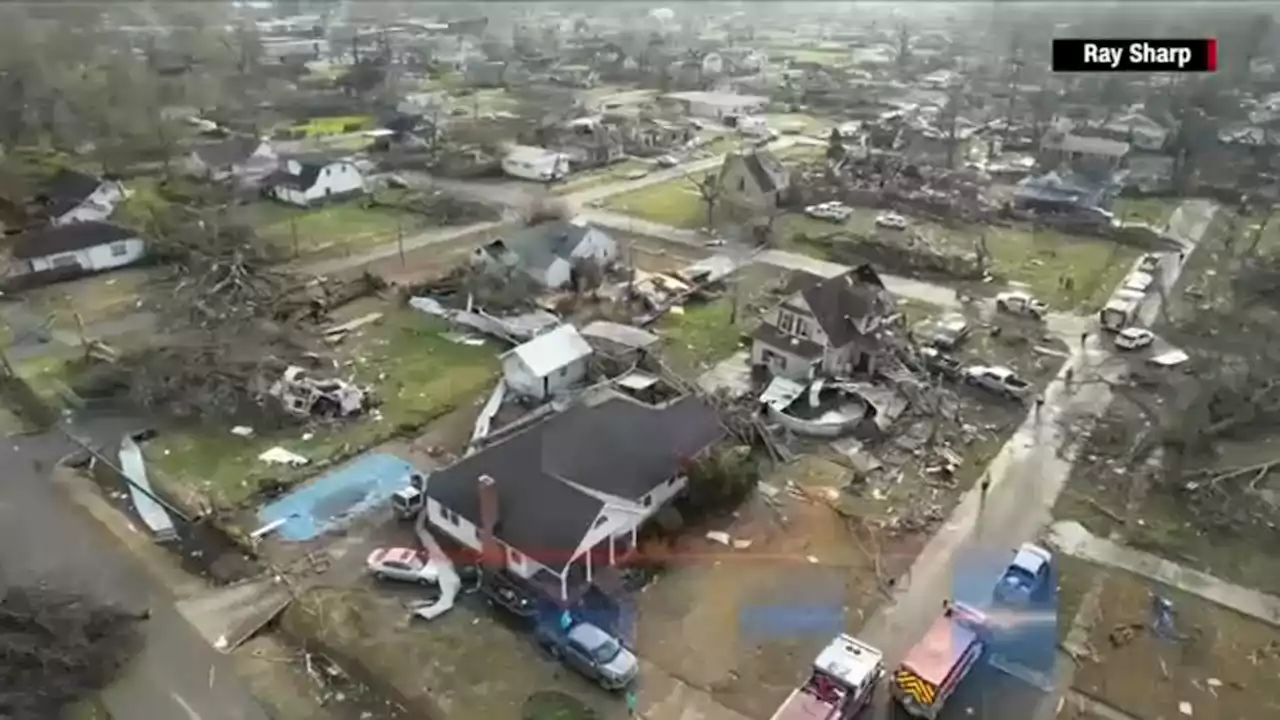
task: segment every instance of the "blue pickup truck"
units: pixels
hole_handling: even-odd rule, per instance
[[[622,690],[630,686],[638,674],[639,668],[637,658],[620,640],[594,624],[586,622],[578,622],[565,628],[558,624],[537,627],[535,634],[539,646],[554,658],[608,690]]]

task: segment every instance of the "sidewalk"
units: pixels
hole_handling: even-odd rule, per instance
[[[1092,562],[1127,571],[1170,586],[1270,624],[1280,626],[1280,598],[1249,588],[1233,584],[1202,572],[1094,535],[1076,521],[1057,522],[1051,526],[1049,542],[1066,554]]]

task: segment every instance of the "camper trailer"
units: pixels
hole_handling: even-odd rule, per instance
[[[508,151],[501,164],[504,173],[513,177],[540,182],[552,182],[560,180],[567,176],[571,170],[569,155],[538,147],[522,146],[515,146]]]

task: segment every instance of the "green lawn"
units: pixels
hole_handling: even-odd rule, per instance
[[[314,466],[322,461],[342,459],[397,436],[409,434],[487,390],[498,373],[497,348],[488,344],[476,347],[454,343],[441,336],[447,326],[409,308],[390,309],[355,303],[344,316],[356,317],[381,309],[388,313],[378,325],[366,326],[361,337],[351,337],[341,348],[340,355],[346,360],[341,375],[373,386],[382,403],[377,415],[311,428],[312,438],[302,439],[304,429],[294,428],[276,433],[264,433],[248,439],[232,435],[227,427],[211,425],[191,430],[160,435],[146,449],[155,469],[181,484],[197,489],[221,507],[233,507],[252,497],[262,481],[271,478],[293,483],[318,471]],[[276,444],[311,459],[312,465],[292,470],[265,464],[256,459],[260,453]]]
[[[653,222],[684,229],[698,229],[707,225],[706,208],[691,180],[682,178],[660,183],[610,197],[605,204],[605,209],[630,215]]]
[[[796,134],[808,136],[824,135],[828,134],[833,124],[832,122],[802,113],[779,113],[765,115],[769,127],[783,134]],[[792,128],[798,131],[794,133],[787,132]]]
[[[1165,225],[1178,205],[1178,201],[1174,199],[1156,198],[1118,198],[1114,203],[1112,210],[1115,216],[1123,222],[1143,222],[1159,228]]]
[[[732,303],[729,297],[723,297],[709,303],[691,304],[684,307],[682,313],[668,313],[657,324],[656,331],[664,340],[665,356],[679,372],[687,377],[694,377],[740,349],[742,334],[751,330],[747,322],[754,322],[754,318],[749,318],[744,308],[740,308],[737,324],[731,324]]]
[[[918,233],[935,248],[966,254],[974,253],[977,239],[985,232],[995,271],[1008,282],[1024,284],[1043,301],[1060,310],[1090,312],[1101,307],[1137,259],[1138,251],[1128,246],[1102,239],[1075,236],[1049,229],[1035,230],[1028,226],[1002,227],[971,226],[955,229],[913,217],[910,231]],[[796,241],[798,236],[821,237],[841,232],[867,235],[878,232],[890,240],[901,235],[893,231],[876,230],[874,220],[879,210],[856,207],[853,216],[842,225],[797,215],[785,216],[779,220],[778,231],[782,244],[806,252],[817,252],[814,245]],[[979,289],[990,292],[1004,289],[994,284],[983,284]],[[1069,289],[1061,282],[1070,277]]]
[[[300,208],[265,200],[254,205],[249,212],[250,221],[261,236],[294,256],[328,254],[363,250],[395,241],[398,233],[411,234],[419,230],[424,219],[412,214],[384,208],[366,208],[361,198],[352,200],[309,209]]]
[[[591,188],[598,184],[625,181],[631,179],[628,176],[641,171],[651,171],[657,169],[655,165],[634,159],[629,159],[621,162],[571,175],[565,182],[555,185],[553,189],[553,194],[558,195],[570,194]]]

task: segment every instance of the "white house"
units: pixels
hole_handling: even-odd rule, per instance
[[[112,215],[117,207],[130,194],[120,181],[101,179],[78,171],[62,169],[55,174],[35,197],[36,202],[41,205],[52,223],[56,225],[79,222],[104,221]]]
[[[90,220],[59,225],[52,225],[18,235],[12,242],[10,255],[14,263],[13,272],[22,274],[68,268],[77,268],[86,272],[102,271],[131,264],[143,258],[146,252],[146,245],[135,231],[105,222]]]
[[[566,287],[573,283],[575,265],[590,260],[603,269],[615,263],[618,257],[618,245],[614,238],[601,229],[580,220],[567,222],[557,221],[545,222],[525,229],[507,238],[496,240],[475,250],[472,261],[495,269],[511,269],[523,272],[545,287],[555,289]]]
[[[514,146],[508,150],[501,163],[501,167],[504,173],[517,178],[542,182],[552,182],[565,178],[571,171],[571,159],[568,154],[539,147],[525,146]]]
[[[692,116],[713,119],[719,119],[733,115],[750,115],[759,113],[765,110],[769,103],[769,99],[763,96],[743,95],[727,93],[695,91],[670,93],[663,96],[664,100],[682,105],[687,113]]]
[[[501,359],[506,384],[516,395],[539,401],[562,395],[586,378],[588,360],[592,353],[592,348],[573,326],[566,324],[544,333],[504,354]]]
[[[342,160],[303,161],[292,159],[284,162],[281,170],[271,177],[267,183],[267,191],[270,196],[283,202],[302,207],[306,207],[326,201],[364,193],[366,189],[363,175],[353,162]]]
[[[271,145],[256,138],[244,137],[235,137],[218,142],[205,144],[194,148],[181,165],[187,174],[200,178],[217,182],[233,180],[243,184],[250,184],[260,182],[278,169],[279,157]]]
[[[431,475],[426,479],[427,517],[434,528],[474,551],[481,551],[484,529],[489,528],[507,570],[539,587],[556,600],[567,601],[602,567],[613,565],[634,550],[639,527],[686,486],[685,467],[722,437],[723,430],[714,409],[697,397],[686,397],[659,406],[647,405],[613,392],[558,413]]]
[[[877,273],[868,265],[862,265],[843,275],[825,279],[797,272],[786,289],[787,298],[766,313],[753,335],[751,365],[767,368],[772,375],[801,380],[813,378],[819,375],[846,376],[858,371],[870,371],[884,322],[894,311],[892,300]]]

